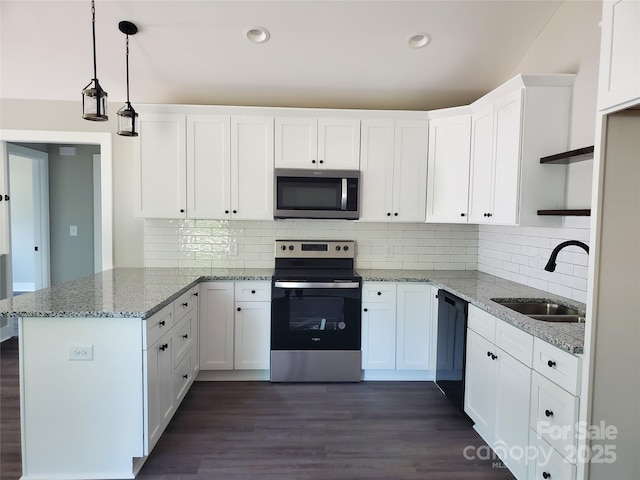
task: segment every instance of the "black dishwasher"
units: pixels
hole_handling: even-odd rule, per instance
[[[463,412],[464,392],[465,349],[467,321],[467,302],[444,290],[440,289],[438,293],[438,318],[437,341],[436,383],[440,390]]]

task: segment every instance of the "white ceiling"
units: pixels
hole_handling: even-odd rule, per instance
[[[118,21],[130,20],[140,29],[130,40],[131,103],[166,103],[424,110],[467,104],[504,82],[561,4],[562,0],[331,1],[295,0],[176,1],[96,0],[97,75],[111,102],[125,101],[125,36],[118,29]],[[0,0],[0,97],[80,101],[80,91],[93,77],[90,0]],[[242,35],[246,27],[265,26],[271,33],[270,42],[254,45]],[[433,40],[425,49],[408,48],[407,37],[418,32],[427,32]]]

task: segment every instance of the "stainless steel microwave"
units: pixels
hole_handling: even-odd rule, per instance
[[[355,220],[359,218],[359,192],[360,172],[353,170],[323,170],[289,169],[276,168],[274,179],[274,218],[299,218],[342,219]]]

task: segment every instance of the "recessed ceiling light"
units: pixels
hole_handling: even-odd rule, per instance
[[[264,43],[268,41],[270,37],[270,32],[266,28],[258,26],[254,26],[248,28],[244,30],[244,36],[252,42],[255,43]]]
[[[409,36],[407,40],[408,45],[412,48],[421,48],[425,46],[430,43],[431,37],[426,33],[416,33]]]

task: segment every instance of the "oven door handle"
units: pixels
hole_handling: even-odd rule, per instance
[[[274,286],[277,288],[302,289],[355,289],[360,288],[359,282],[353,282],[349,281],[343,282],[306,282],[284,281],[275,281]]]

